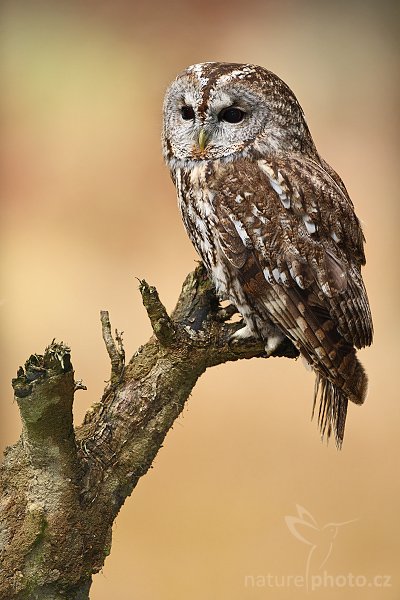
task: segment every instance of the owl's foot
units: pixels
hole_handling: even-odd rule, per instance
[[[265,350],[268,357],[272,355],[283,341],[286,337],[281,333],[277,331],[277,332],[268,336],[265,347]]]
[[[265,351],[268,357],[274,353],[285,338],[285,337],[277,328],[273,327],[271,333],[266,337],[265,344]],[[252,329],[247,325],[246,325],[239,329],[231,336],[231,340],[237,340],[252,339],[257,339],[257,335],[255,335]]]
[[[218,321],[223,322],[229,321],[235,315],[239,313],[239,312],[235,305],[231,304],[227,304],[227,306],[220,306],[220,307],[217,313],[217,317]]]
[[[251,338],[256,339],[256,337],[253,332],[248,325],[246,325],[236,331],[231,337],[231,340],[240,340],[247,339]]]

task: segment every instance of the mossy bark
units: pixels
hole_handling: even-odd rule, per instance
[[[232,335],[242,324],[227,322],[233,311],[221,308],[202,266],[187,277],[175,310],[170,318],[158,297],[157,291],[142,280],[140,290],[155,335],[125,364],[121,335],[117,331],[114,341],[107,312],[101,314],[103,337],[111,360],[111,376],[100,402],[90,408],[81,426],[74,430],[72,423],[72,407],[74,392],[84,386],[74,380],[69,347],[53,342],[42,355],[32,355],[18,373],[13,385],[23,424],[21,439],[6,451],[0,475],[0,600],[53,599],[84,600],[88,598],[92,575],[100,570],[110,550],[112,525],[121,506],[151,465],[167,433],[180,413],[198,378],[211,366],[244,358],[265,357],[263,343],[259,340],[230,341]],[[274,355],[294,358],[298,352],[286,339]]]

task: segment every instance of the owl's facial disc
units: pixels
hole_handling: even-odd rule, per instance
[[[272,73],[259,66],[222,63],[201,63],[187,68],[171,85],[167,91],[164,103],[164,120],[163,139],[164,155],[167,162],[180,162],[221,159],[232,160],[246,156],[258,157],[286,151],[313,151],[314,146],[306,124],[302,110],[294,95],[285,83]]]
[[[164,138],[165,154],[171,154],[175,159],[184,160],[206,160],[232,157],[239,153],[243,153],[248,145],[253,142],[265,118],[265,111],[261,110],[262,106],[261,99],[245,85],[235,85],[229,84],[213,89],[206,93],[194,82],[184,77],[174,82],[167,94],[164,106]]]

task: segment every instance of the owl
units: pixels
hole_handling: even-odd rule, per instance
[[[173,81],[165,94],[162,142],[164,157],[176,187],[180,212],[189,237],[207,269],[220,298],[233,302],[243,319],[243,326],[235,335],[239,337],[257,337],[263,340],[267,355],[272,355],[285,336],[290,339],[316,374],[313,411],[319,402],[318,421],[322,437],[334,435],[338,448],[342,446],[348,401],[362,405],[367,392],[367,377],[354,349],[372,344],[373,327],[367,295],[361,274],[361,266],[365,264],[362,229],[342,180],[318,153],[305,120],[303,111],[291,89],[275,74],[257,65],[208,62],[190,66]]]

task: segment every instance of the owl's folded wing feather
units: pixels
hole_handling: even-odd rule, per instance
[[[235,268],[245,270],[251,278],[257,273],[258,285],[261,271],[266,282],[283,287],[289,302],[307,302],[309,318],[311,309],[317,315],[323,313],[332,320],[347,343],[360,347],[371,344],[373,330],[370,309],[359,267],[365,263],[362,230],[344,186],[334,171],[330,173],[320,164],[303,157],[293,157],[282,160],[235,163],[234,173],[231,165],[226,165],[218,176],[224,180],[223,193],[219,193],[216,202],[219,241],[224,254]],[[282,312],[281,320],[288,319]],[[241,195],[236,193],[241,186]]]

